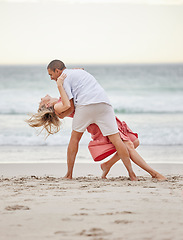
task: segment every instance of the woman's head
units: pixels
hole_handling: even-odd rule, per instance
[[[49,95],[47,94],[45,97],[41,98],[41,100],[39,104],[39,108],[41,108],[41,106],[45,105],[47,107],[55,106],[53,105],[59,100],[55,98],[53,98]]]
[[[28,119],[25,121],[32,127],[43,127],[42,131],[43,130],[45,129],[47,131],[48,135],[57,133],[60,129],[60,125],[61,123],[58,117],[55,113],[54,109],[53,98],[52,98],[48,95],[47,95],[43,98],[42,98],[40,103],[39,106],[38,112],[34,114]]]

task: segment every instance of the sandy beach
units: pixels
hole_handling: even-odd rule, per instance
[[[183,171],[183,165],[179,164],[151,164],[152,167],[164,174],[166,172],[167,181],[161,182],[154,180],[143,171],[136,168],[139,181],[135,182],[130,181],[126,175],[125,169],[119,167],[119,164],[115,165],[107,180],[100,179],[100,168],[94,164],[76,164],[75,170],[74,180],[65,180],[61,178],[65,172],[66,164],[49,164],[44,163],[36,164],[19,164],[1,164],[0,193],[0,230],[1,240],[42,239],[49,239],[78,240],[82,239],[103,240],[121,240],[125,239],[132,240],[148,240],[152,239],[159,240],[181,240],[183,235],[183,175],[179,174]],[[119,169],[123,176],[119,176]]]
[[[183,240],[183,78],[183,0],[94,0],[1,0],[0,5],[1,26],[0,63],[0,232],[0,240],[166,240]],[[72,181],[63,178],[67,170],[67,149],[73,129],[83,132],[82,125],[96,123],[105,136],[116,132],[112,114],[108,116],[107,105],[111,105],[117,118],[126,123],[133,133],[137,133],[140,144],[136,152],[155,170],[167,178],[163,181],[159,181],[132,163],[138,181],[131,181],[121,160],[112,167],[106,179],[101,179],[102,173],[100,164],[108,160],[111,156],[100,162],[95,163],[87,147],[91,139],[103,149],[105,145],[97,131],[85,131],[79,143],[79,150],[76,158]],[[61,114],[59,132],[48,137],[42,126],[33,128],[29,126],[27,120],[40,109],[44,110],[43,104],[51,111]],[[50,114],[46,113],[41,122],[51,131],[52,127]],[[68,102],[58,80],[62,73],[66,73],[67,77],[62,84],[71,102]],[[75,107],[75,119],[68,117],[63,118],[73,108],[73,102]],[[48,63],[56,58],[64,62],[54,65]],[[129,151],[132,160],[139,161],[137,155]],[[127,134],[127,127],[121,126],[119,130]],[[90,107],[91,111],[77,112]],[[60,97],[64,106],[57,104]],[[52,97],[42,100],[47,94]],[[102,108],[98,109],[100,103],[104,103]]]

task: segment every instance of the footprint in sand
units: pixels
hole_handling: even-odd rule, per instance
[[[104,236],[109,235],[112,233],[107,233],[107,232],[100,228],[92,228],[88,230],[82,230],[79,234],[79,235],[84,236],[89,236],[87,237],[94,236]]]
[[[127,211],[124,211],[120,212],[116,212],[116,214],[134,214],[136,212]]]
[[[71,215],[73,216],[87,216],[89,214],[85,213],[80,213],[76,214]]]
[[[114,223],[119,224],[125,224],[132,223],[132,221],[124,220],[118,220],[114,221]]]
[[[123,214],[134,214],[134,212],[128,211],[124,211],[120,212],[109,212],[101,214],[97,214],[102,216],[105,215],[110,215]]]
[[[93,211],[97,209],[89,208],[91,209],[87,208],[80,208],[80,210],[89,210]]]
[[[70,221],[72,219],[68,218],[62,218],[62,221]]]
[[[14,205],[12,206],[8,206],[4,209],[8,211],[22,210],[30,210],[30,208],[26,206],[18,205]]]
[[[68,236],[68,234],[71,232],[61,231],[57,231],[53,234],[57,235]]]

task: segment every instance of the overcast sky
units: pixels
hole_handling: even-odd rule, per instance
[[[183,62],[183,1],[179,0],[75,0],[0,0],[0,64],[46,64],[53,59],[59,59],[67,63],[87,63],[156,63]]]

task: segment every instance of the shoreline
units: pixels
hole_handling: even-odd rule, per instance
[[[0,174],[1,178],[8,177],[36,176],[41,177],[45,176],[62,177],[66,174],[67,168],[67,164],[65,163],[9,163],[0,163]],[[100,177],[102,173],[100,166],[101,163],[75,163],[73,174],[73,178],[82,177]],[[171,163],[165,164],[155,163],[153,164],[148,164],[154,169],[165,176],[170,175],[183,175],[183,164],[169,164]],[[116,163],[111,169],[106,178],[114,178],[123,176],[128,177],[127,171],[122,163]],[[137,176],[150,176],[148,173],[133,163],[132,164],[133,168]]]
[[[67,145],[53,146],[46,146],[48,145],[40,146],[22,146],[0,146],[0,164],[4,163],[62,163],[66,163],[67,155]],[[166,164],[170,163],[171,164],[183,164],[183,147],[180,145],[171,146],[145,145],[140,145],[137,149],[137,151],[144,159],[148,164],[155,164],[153,163],[161,164],[165,163]],[[80,145],[76,160],[76,163],[95,163],[92,158],[89,152],[87,145]],[[108,161],[109,157],[100,162]]]

